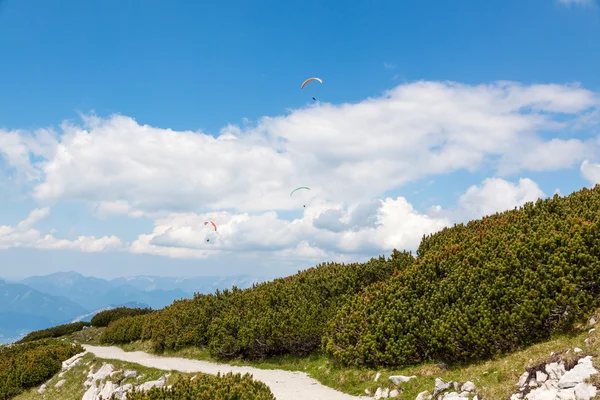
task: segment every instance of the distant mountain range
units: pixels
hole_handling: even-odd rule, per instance
[[[98,312],[120,306],[162,308],[179,299],[192,297],[194,293],[213,293],[217,289],[223,290],[234,285],[240,288],[246,288],[265,280],[247,275],[223,277],[211,276],[182,278],[176,277],[139,276],[119,278],[109,280],[93,277],[88,277],[72,271],[55,273],[43,276],[32,276],[17,282],[8,282],[0,279],[0,343],[11,342],[34,330],[44,329],[55,325],[77,321],[89,321]]]

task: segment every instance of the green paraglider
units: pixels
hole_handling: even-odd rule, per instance
[[[305,186],[300,186],[302,187],[299,187],[293,190],[290,194],[291,197],[296,191],[297,191],[301,189],[309,190],[311,189]],[[304,204],[303,207],[306,207]]]

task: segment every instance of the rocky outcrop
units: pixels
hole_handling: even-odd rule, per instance
[[[123,385],[119,384],[126,378],[140,378],[135,370],[115,370],[113,365],[108,363],[103,363],[100,369],[95,372],[89,371],[87,378],[84,384],[88,388],[81,400],[96,400],[101,396],[102,399],[108,399],[114,394],[117,399],[122,400],[126,400],[128,393],[134,390],[142,391],[146,391],[154,387],[163,387],[166,383],[169,374],[163,375],[157,380],[144,382],[136,385],[129,383]]]
[[[597,388],[591,384],[585,382],[585,380],[598,373],[592,363],[592,355],[579,358],[576,362],[566,363],[562,360],[555,361],[537,366],[524,372],[517,383],[518,391],[511,396],[510,400],[551,400],[555,399],[588,400],[596,396]]]

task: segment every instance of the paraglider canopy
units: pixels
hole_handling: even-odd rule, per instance
[[[210,223],[214,228],[215,231],[217,231],[217,227],[215,223],[212,221],[207,221],[203,223],[205,224],[203,225],[206,225]]]
[[[296,191],[303,189],[311,191],[309,190],[311,189],[305,186],[300,186],[302,187],[299,187],[293,190],[290,194],[291,197]],[[303,207],[306,207],[304,204]]]
[[[323,83],[322,79],[316,77],[312,77],[307,79],[302,83],[301,88],[302,90],[309,82],[313,81],[317,81],[321,83],[321,84]]]

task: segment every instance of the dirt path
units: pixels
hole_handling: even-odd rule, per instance
[[[117,347],[111,347],[83,345],[85,349],[101,358],[115,359],[127,362],[133,362],[148,367],[164,370],[174,370],[182,372],[201,372],[216,375],[218,371],[222,374],[229,372],[238,373],[250,373],[255,380],[261,381],[268,385],[277,400],[344,400],[373,399],[372,397],[348,395],[323,385],[303,372],[294,372],[279,370],[266,370],[249,367],[241,367],[183,358],[158,356],[139,351],[133,352],[126,352]]]

